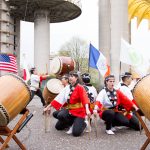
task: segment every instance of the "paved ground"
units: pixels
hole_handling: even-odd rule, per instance
[[[22,143],[26,146],[27,150],[97,150],[95,149],[100,150],[98,149],[105,150],[139,150],[143,143],[145,142],[146,138],[144,131],[140,134],[139,132],[127,129],[122,129],[117,131],[115,135],[109,135],[105,134],[105,127],[103,121],[99,120],[98,121],[98,136],[96,139],[94,128],[93,126],[91,134],[85,133],[80,137],[73,137],[72,135],[68,135],[63,131],[59,131],[55,130],[54,126],[56,121],[55,119],[51,117],[50,120],[50,131],[47,133],[45,133],[45,120],[43,114],[42,116],[43,109],[39,99],[36,96],[35,98],[28,106],[28,110],[29,108],[30,112],[36,111],[35,115],[33,117],[23,129],[20,133],[16,134],[18,138],[22,141]],[[9,143],[10,148],[7,149],[9,150],[18,150],[20,149],[12,139]],[[19,118],[19,114],[16,118],[9,123],[9,126],[11,129]],[[147,150],[150,149],[150,146],[148,146]],[[149,123],[148,120],[147,123]]]

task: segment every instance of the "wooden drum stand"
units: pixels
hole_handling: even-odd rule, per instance
[[[29,109],[28,111],[27,108],[17,123],[13,129],[12,131],[9,127],[5,126],[0,126],[0,142],[3,144],[0,146],[0,150],[4,150],[5,148],[9,147],[8,144],[9,141],[13,138],[13,139],[18,145],[22,150],[26,150],[25,146],[21,143],[21,141],[17,138],[15,134],[17,133],[20,127],[26,119],[29,113]],[[3,136],[7,136],[7,138],[5,140],[1,137]]]
[[[142,118],[137,111],[136,114],[144,130],[147,137],[147,139],[141,148],[141,150],[145,150],[148,145],[150,142],[150,132],[148,128],[144,122]]]

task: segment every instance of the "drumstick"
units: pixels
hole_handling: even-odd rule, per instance
[[[46,111],[44,117],[45,115],[45,133],[49,132],[49,128],[48,130],[49,127],[49,125],[50,113],[48,111]]]
[[[97,116],[98,115],[94,116],[94,125],[96,138],[97,138]]]
[[[88,115],[88,125],[91,126],[90,121],[90,117]],[[90,130],[88,133],[89,141],[90,139]]]
[[[46,72],[48,75],[48,65],[46,63]]]
[[[27,116],[23,123],[21,124],[17,131],[18,132],[20,132],[29,121],[34,115],[36,112],[35,110],[34,112]]]
[[[45,123],[45,134],[47,131],[47,110],[44,115]]]

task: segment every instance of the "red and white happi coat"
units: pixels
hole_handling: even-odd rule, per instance
[[[77,85],[70,96],[69,104],[71,104],[82,103],[82,107],[73,109],[69,109],[69,113],[73,115],[74,116],[78,117],[85,118],[86,114],[85,108],[85,104],[89,104],[90,103],[86,92],[84,88],[84,87],[79,84],[77,84]],[[68,96],[70,92],[70,85],[69,85],[65,87],[55,98],[51,103],[52,106],[57,110],[58,110],[67,103]]]
[[[116,107],[119,107],[117,106],[122,105],[125,109],[125,110],[129,111],[133,109],[133,107],[134,103],[119,90],[116,90],[117,102]],[[102,107],[107,108],[113,107],[112,103],[111,103],[110,99],[109,99],[105,89],[102,89],[98,95],[96,100],[96,104],[95,105],[99,106],[97,107],[101,109]],[[102,117],[102,115],[103,111],[100,111],[100,117]],[[131,115],[127,116],[126,116],[129,120],[131,117]]]

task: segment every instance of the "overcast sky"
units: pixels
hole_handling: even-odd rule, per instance
[[[135,49],[137,49],[143,53],[144,55],[149,57],[150,60],[150,29],[148,27],[148,21],[146,20],[142,20],[142,21],[137,29],[137,25],[136,18],[132,20],[132,29],[131,27],[132,31],[131,29],[132,33],[131,31],[132,44]]]
[[[77,18],[73,20],[61,23],[54,23],[50,24],[50,52],[55,52],[59,50],[63,44],[70,40],[72,37],[76,36],[88,42],[89,44],[90,42],[96,47],[98,47],[98,0],[82,0],[82,14]],[[33,65],[34,44],[34,25],[33,23],[21,22],[21,54],[25,53],[27,60],[30,65]]]
[[[98,0],[82,0],[82,14],[77,18],[73,20],[61,23],[56,23],[50,24],[50,52],[55,52],[59,50],[63,44],[70,40],[72,37],[76,36],[88,42],[89,43],[91,42],[97,49],[98,47]],[[142,21],[142,22],[137,30],[136,22],[134,19],[132,22],[132,44],[135,48],[140,50],[141,51],[146,55],[150,57],[150,30],[148,30],[148,28],[147,21]],[[26,56],[28,62],[27,63],[33,66],[33,62],[34,62],[33,58],[34,50],[34,27],[33,23],[21,22],[21,55],[25,52]]]

